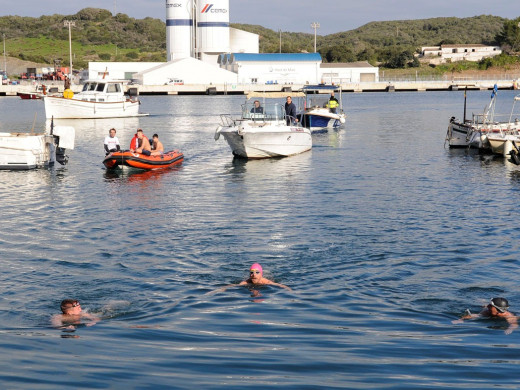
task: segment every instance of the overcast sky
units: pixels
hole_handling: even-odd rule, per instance
[[[319,22],[318,34],[322,35],[354,29],[372,21],[380,21],[429,18],[436,17],[468,17],[486,14],[514,19],[520,15],[520,0],[438,0],[434,1],[416,0],[337,0],[333,1],[321,0],[230,0],[230,22],[237,23],[257,24],[275,30],[312,33],[311,22]],[[59,0],[23,0],[19,2],[11,0],[0,0],[0,16],[13,15],[39,17],[37,16],[56,14],[71,15],[86,7],[102,8],[123,13],[135,18],[143,18],[148,16],[165,20],[165,0]]]

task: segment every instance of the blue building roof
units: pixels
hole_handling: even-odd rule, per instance
[[[235,61],[251,61],[249,62],[267,61],[274,62],[272,61],[287,62],[294,62],[309,61],[316,62],[322,60],[321,55],[318,53],[256,53],[233,53],[232,56]]]

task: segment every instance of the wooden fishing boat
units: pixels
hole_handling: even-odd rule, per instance
[[[111,153],[105,157],[103,163],[107,169],[113,169],[122,166],[146,170],[168,168],[182,163],[184,155],[180,151],[176,150],[166,152],[160,155],[148,156],[144,154],[132,152],[127,150],[128,151],[120,151]]]

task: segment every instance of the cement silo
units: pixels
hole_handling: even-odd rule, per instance
[[[167,61],[183,58],[187,58],[193,56],[193,33],[194,29],[193,16],[193,0],[166,0],[166,21],[167,37],[166,41],[167,47]]]
[[[214,0],[210,2],[207,0],[197,0],[197,49],[201,56],[208,55],[217,55],[221,53],[229,52],[230,48],[229,17],[229,0]]]

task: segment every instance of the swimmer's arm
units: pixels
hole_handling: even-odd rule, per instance
[[[83,313],[82,316],[82,318],[92,321],[86,324],[87,326],[91,326],[94,325],[101,320],[100,318],[94,315],[87,313]]]
[[[58,314],[52,316],[51,321],[52,326],[56,328],[59,328],[63,326],[62,319],[62,315]]]
[[[506,317],[506,319],[509,324],[508,330],[507,328],[505,332],[507,334],[511,334],[514,330],[518,328],[518,324],[517,317],[513,315]]]
[[[460,319],[452,321],[452,324],[459,324],[464,322],[464,320],[475,319],[480,317],[482,313],[482,312],[478,314],[474,314],[469,311],[469,309],[467,309],[465,313]]]
[[[286,289],[290,291],[291,291],[293,290],[289,287],[283,284],[278,283],[270,281],[269,282],[268,284],[272,285]]]
[[[217,293],[226,291],[227,289],[231,287],[235,287],[240,285],[247,284],[246,282],[242,282],[239,284],[230,284],[217,289],[211,291],[205,294],[206,295],[212,295]]]

